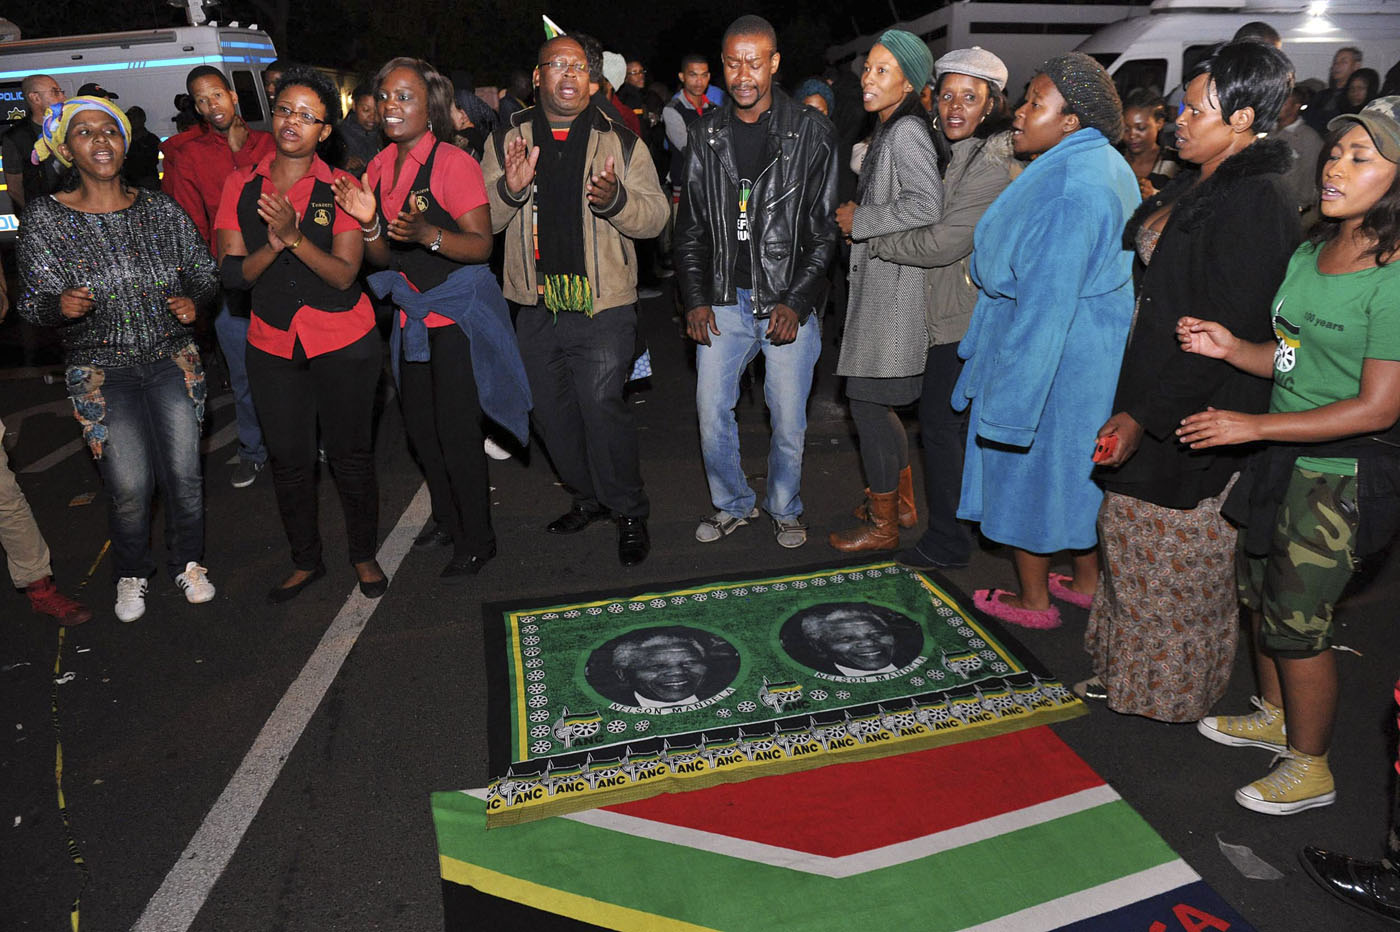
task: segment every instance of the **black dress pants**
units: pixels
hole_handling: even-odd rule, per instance
[[[341,503],[346,525],[350,563],[361,563],[375,558],[378,532],[378,497],[372,438],[373,407],[383,360],[382,340],[374,329],[355,342],[335,351],[308,358],[298,341],[291,360],[265,352],[249,344],[245,355],[253,399],[269,455],[278,508],[290,545],[295,568],[310,571],[322,563],[322,549],[318,526],[318,502],[315,477],[318,458],[317,424]]]
[[[650,506],[641,479],[637,432],[622,392],[636,349],[636,312],[634,304],[607,309],[591,317],[575,312],[551,313],[542,305],[520,307],[516,319],[517,337],[533,400],[532,420],[563,483],[572,490],[575,506],[590,510],[605,508],[617,516],[647,518]]]
[[[429,328],[430,359],[426,362],[410,362],[400,358],[400,395],[406,432],[423,470],[431,496],[432,513],[439,527],[451,533],[455,559],[475,556],[484,560],[494,555],[496,544],[490,517],[490,484],[484,445],[483,420],[468,339],[459,326]]]
[[[920,440],[923,451],[927,508],[927,528],[917,546],[928,556],[950,563],[964,563],[969,559],[971,548],[970,528],[956,517],[961,489],[968,416],[968,411],[957,412],[951,406],[951,397],[963,364],[957,353],[957,343],[930,346],[927,354],[919,407]]]

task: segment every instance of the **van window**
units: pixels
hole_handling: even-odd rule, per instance
[[[264,107],[263,102],[265,94],[263,87],[256,81],[252,72],[245,70],[235,70],[233,74],[234,88],[238,96],[239,108],[245,121],[251,123],[256,123],[264,120]]]
[[[1186,84],[1186,76],[1201,62],[1209,58],[1213,50],[1218,47],[1219,43],[1210,43],[1208,44],[1199,44],[1188,46],[1183,53],[1182,64],[1182,82]]]
[[[1090,54],[1094,59],[1107,70],[1119,58],[1122,53],[1116,52],[1096,52]]]
[[[1139,59],[1124,62],[1112,75],[1120,97],[1125,97],[1130,90],[1137,88],[1152,88],[1159,94],[1164,93],[1168,62],[1164,59]]]

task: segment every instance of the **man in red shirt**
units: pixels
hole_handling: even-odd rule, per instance
[[[191,69],[185,82],[204,126],[161,144],[165,162],[164,188],[186,211],[212,250],[214,225],[225,181],[237,170],[253,167],[276,152],[271,134],[249,128],[238,112],[238,97],[221,70],[207,65]],[[249,322],[246,313],[232,314],[226,298],[215,319],[215,332],[228,369],[234,395],[240,461],[230,480],[235,488],[251,485],[268,460],[248,383],[245,360]]]

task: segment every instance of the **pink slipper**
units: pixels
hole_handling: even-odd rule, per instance
[[[1050,595],[1055,598],[1083,609],[1090,609],[1094,595],[1081,593],[1070,588],[1072,577],[1063,574],[1051,572],[1048,577],[1048,587]]]
[[[1059,609],[1053,606],[1045,610],[1034,610],[1012,606],[1001,601],[1000,596],[1013,595],[1005,590],[995,589],[975,590],[974,603],[977,608],[986,614],[1005,622],[1028,628],[1045,630],[1057,628],[1062,624]]]

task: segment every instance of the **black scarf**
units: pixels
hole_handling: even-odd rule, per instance
[[[535,175],[537,222],[538,270],[544,289],[545,307],[552,312],[569,311],[593,314],[592,289],[588,278],[584,247],[582,197],[579,186],[585,173],[588,147],[594,110],[591,105],[573,119],[565,142],[556,141],[542,107],[535,107],[532,118],[533,139],[540,152]]]

